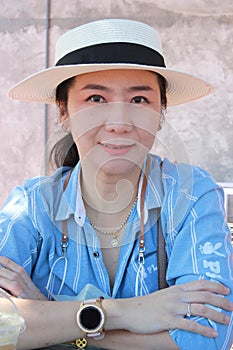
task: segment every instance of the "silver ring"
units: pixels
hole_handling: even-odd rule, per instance
[[[24,292],[17,297],[17,298],[24,299],[26,297],[26,293]]]
[[[188,303],[187,306],[187,311],[186,315],[187,317],[191,317],[192,316],[191,309],[191,303]]]

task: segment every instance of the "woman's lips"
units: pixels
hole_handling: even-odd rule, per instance
[[[133,146],[133,144],[120,144],[104,143],[100,142],[100,144],[104,149],[106,151],[112,155],[117,155],[117,156],[126,154]]]

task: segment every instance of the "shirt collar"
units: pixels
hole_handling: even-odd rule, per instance
[[[75,221],[81,226],[83,226],[86,217],[86,213],[81,193],[80,178],[80,173],[81,167],[79,162],[73,170],[72,172],[66,188],[62,195],[58,208],[55,219],[61,221],[68,219],[72,215],[74,215]],[[66,172],[62,182],[64,182],[68,172]]]

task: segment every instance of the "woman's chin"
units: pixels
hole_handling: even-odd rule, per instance
[[[138,171],[142,166],[144,157],[138,158],[140,157],[128,159],[121,157],[122,158],[116,157],[114,157],[105,162],[101,167],[99,164],[99,171],[107,175],[115,176],[119,176],[122,178],[131,176],[133,172],[138,172]]]

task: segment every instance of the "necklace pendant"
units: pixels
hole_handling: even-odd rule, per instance
[[[118,239],[117,238],[113,238],[111,242],[111,246],[114,248],[118,247],[119,243]]]

